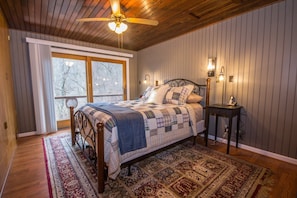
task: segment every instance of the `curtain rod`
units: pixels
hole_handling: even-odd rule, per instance
[[[58,42],[50,41],[45,40],[37,39],[26,37],[26,42],[30,43],[47,45],[52,47],[56,47],[68,49],[73,49],[81,51],[97,53],[102,54],[117,56],[132,58],[133,56],[133,54],[127,53],[119,52],[108,50],[94,48],[81,46],[77,45],[62,43]]]

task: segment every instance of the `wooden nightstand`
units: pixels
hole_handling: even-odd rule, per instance
[[[229,154],[230,141],[231,137],[232,125],[232,118],[235,116],[237,116],[237,120],[236,139],[236,148],[238,148],[239,127],[240,117],[240,111],[242,107],[243,106],[233,106],[218,104],[214,104],[206,107],[206,114],[205,118],[206,118],[205,122],[206,130],[206,137],[208,137],[209,121],[209,119],[210,115],[214,115],[216,116],[215,125],[215,141],[217,137],[217,131],[218,117],[223,116],[223,117],[227,117],[229,119],[229,123],[228,128],[229,128],[228,132],[227,145],[227,154]],[[207,145],[207,140],[206,142],[206,147]]]

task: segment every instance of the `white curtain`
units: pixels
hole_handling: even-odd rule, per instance
[[[35,113],[36,130],[39,134],[57,131],[57,127],[55,115],[54,98],[53,81],[51,55],[51,50],[50,46],[41,44],[29,43],[29,50],[31,70],[32,83],[34,103]]]

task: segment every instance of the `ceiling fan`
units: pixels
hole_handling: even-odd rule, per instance
[[[127,30],[128,27],[127,26],[124,22],[142,24],[147,25],[151,25],[155,26],[158,25],[158,21],[156,20],[147,19],[141,18],[126,18],[125,15],[121,14],[120,9],[120,4],[119,0],[109,0],[110,2],[111,7],[112,11],[112,14],[110,18],[85,18],[77,19],[77,21],[82,22],[83,22],[104,21],[109,22],[108,25],[111,30],[114,31],[118,34],[120,34]]]

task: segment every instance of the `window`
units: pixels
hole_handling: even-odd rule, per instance
[[[93,102],[104,101],[110,101],[114,102],[126,99],[125,88],[124,84],[126,80],[126,72],[122,72],[126,70],[125,62],[121,63],[117,61],[113,61],[104,59],[91,59],[92,73],[92,85],[93,95],[92,100]]]
[[[78,100],[78,107],[88,102],[99,102],[97,101],[113,102],[127,99],[126,98],[126,62],[117,60],[96,58],[92,57],[91,57],[54,53],[52,54],[53,76],[55,103],[55,111],[58,128],[69,127],[69,110],[65,104],[65,100],[70,97],[76,97]]]

